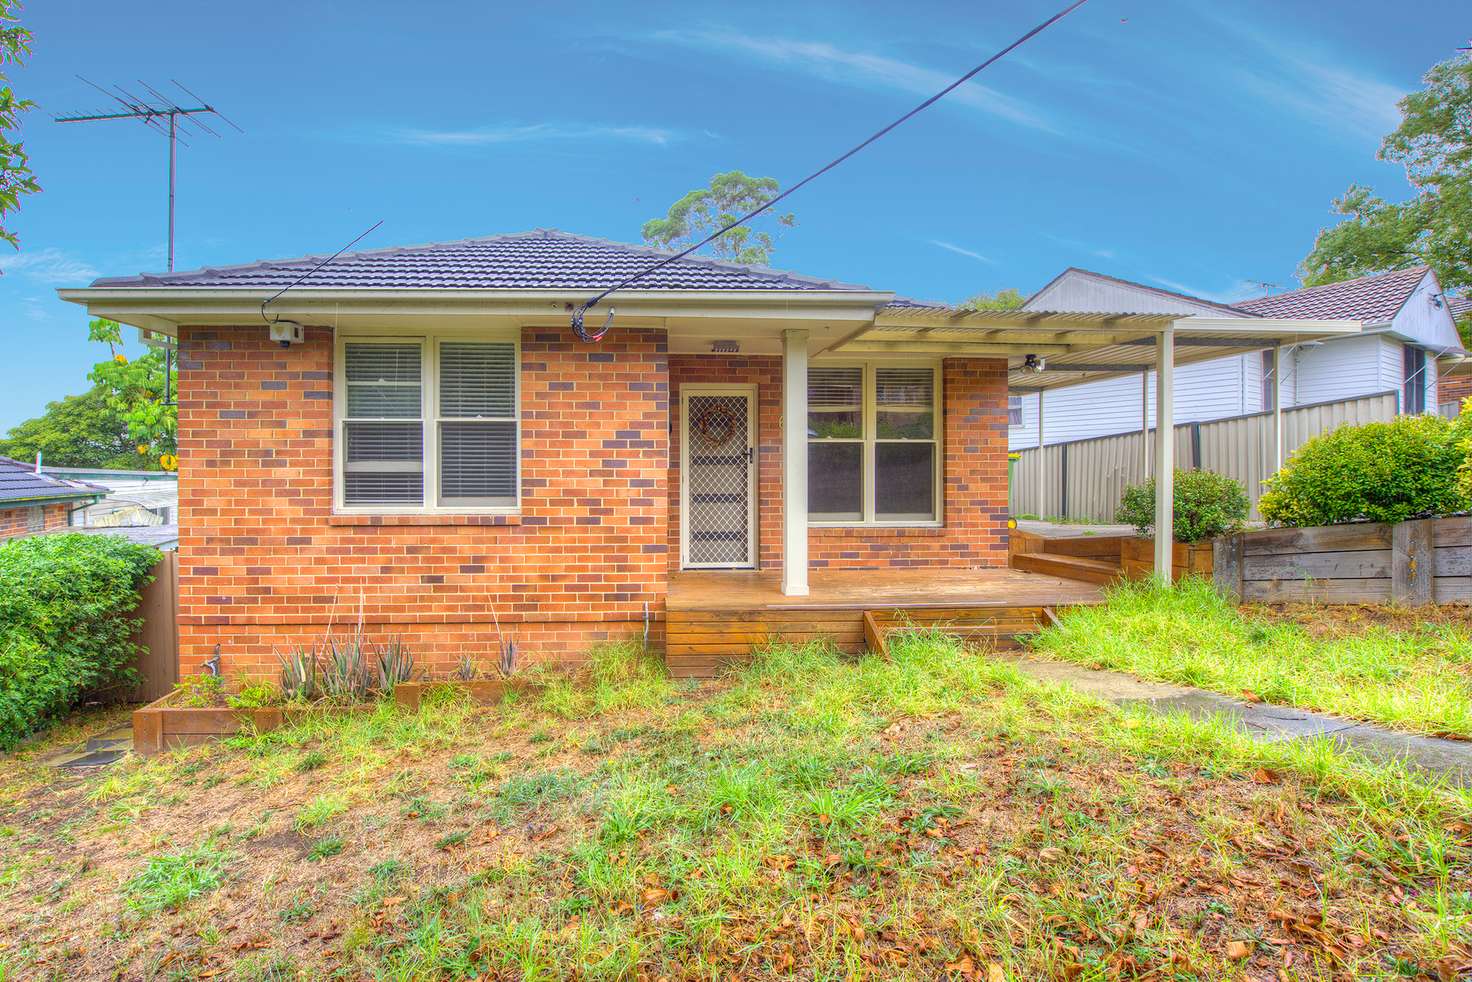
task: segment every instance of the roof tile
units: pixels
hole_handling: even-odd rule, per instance
[[[42,473],[37,474],[33,465],[0,456],[0,503],[18,502],[45,499],[70,499],[99,496],[105,494],[107,489],[82,482],[66,480]]]
[[[603,290],[643,271],[670,254],[659,250],[540,228],[534,231],[443,243],[344,254],[311,275],[302,287],[364,289]],[[648,275],[631,290],[740,290],[865,291],[869,288],[762,267],[692,256],[671,263]],[[310,256],[293,259],[261,261],[249,264],[161,274],[101,278],[92,283],[92,287],[174,287],[272,289],[290,285],[327,257]]]
[[[1371,324],[1389,321],[1399,311],[1429,270],[1426,266],[1419,266],[1388,273],[1375,275],[1238,302],[1235,306],[1265,317],[1296,319],[1341,319],[1358,320]]]

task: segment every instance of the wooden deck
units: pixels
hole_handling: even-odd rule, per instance
[[[892,570],[811,570],[809,597],[791,597],[781,594],[779,574],[753,571],[685,571],[672,575],[666,605],[666,659],[672,675],[701,677],[715,674],[724,666],[747,656],[752,646],[775,640],[799,643],[827,638],[851,654],[881,644],[886,633],[913,625],[948,625],[970,639],[984,638],[1002,647],[1013,643],[1015,635],[1034,630],[1049,608],[1099,602],[1102,592],[1098,585],[1011,569],[900,569]]]

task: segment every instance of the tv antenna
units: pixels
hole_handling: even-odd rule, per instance
[[[135,119],[168,137],[168,207],[167,268],[170,273],[174,270],[175,248],[176,148],[178,142],[189,143],[180,136],[180,129],[192,136],[196,127],[201,132],[218,138],[219,134],[203,121],[203,116],[215,116],[239,132],[245,131],[218,110],[174,79],[169,81],[195,104],[182,104],[145,82],[137,83],[150,94],[148,99],[141,98],[117,85],[110,91],[78,74],[77,78],[118,104],[118,109],[93,113],[77,113],[54,116],[57,123],[94,122],[112,120]]]
[[[1262,290],[1264,297],[1270,295],[1273,290],[1280,288],[1281,284],[1259,280],[1257,281],[1250,281],[1251,285],[1258,289]]]

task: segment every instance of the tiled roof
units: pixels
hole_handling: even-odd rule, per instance
[[[1239,302],[1235,306],[1265,317],[1296,319],[1339,319],[1360,320],[1370,325],[1393,319],[1428,271],[1428,267],[1420,266],[1384,274],[1380,274]]]
[[[654,249],[546,229],[459,241],[344,254],[310,276],[301,287],[360,289],[603,290],[647,269],[668,254]],[[869,291],[866,287],[761,267],[693,256],[668,264],[629,288],[635,290],[730,290]],[[92,287],[176,287],[270,289],[285,287],[325,259],[325,255],[169,273],[97,279]]]
[[[1447,299],[1449,309],[1454,319],[1460,320],[1465,317],[1472,316],[1472,297],[1462,297],[1448,296]]]
[[[45,474],[37,474],[33,465],[0,456],[0,508],[5,504],[37,500],[65,500],[99,496],[106,493],[106,489],[77,481],[68,481]]]

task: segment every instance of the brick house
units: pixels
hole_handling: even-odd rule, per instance
[[[95,502],[106,494],[106,489],[37,472],[35,466],[0,456],[0,541],[19,537],[64,529],[70,525],[72,511]]]
[[[837,609],[811,620],[841,633],[883,586],[919,595],[945,581],[952,596],[979,603],[1007,574],[1007,409],[1009,385],[1069,378],[1068,357],[1137,359],[1141,342],[1163,351],[1170,379],[1173,315],[965,313],[852,284],[692,257],[668,265],[588,313],[590,326],[617,312],[602,341],[583,344],[568,327],[573,306],[663,257],[653,250],[540,229],[534,232],[340,256],[264,307],[262,303],[318,264],[314,258],[102,280],[61,296],[177,344],[179,371],[179,623],[181,672],[194,671],[219,646],[226,673],[276,671],[275,651],[361,619],[372,633],[399,635],[433,671],[511,634],[529,656],[576,660],[597,640],[663,632],[668,614],[691,612],[697,593],[722,610],[743,590],[745,611]],[[1354,325],[1221,319],[1182,330],[1259,337],[1353,330]],[[692,654],[725,650],[707,637],[680,640]],[[1183,350],[1190,358],[1221,352],[1201,343]],[[1040,372],[1038,353],[1060,365]]]

